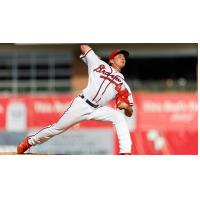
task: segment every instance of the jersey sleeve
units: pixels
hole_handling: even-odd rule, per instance
[[[83,61],[88,67],[88,68],[92,68],[99,64],[101,61],[97,55],[96,55],[92,49],[89,50],[89,51],[84,54],[80,55],[80,57]]]

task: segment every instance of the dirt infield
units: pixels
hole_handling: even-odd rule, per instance
[[[0,152],[0,155],[17,155],[17,153],[15,152]]]
[[[22,154],[18,154],[15,152],[0,152],[0,155],[48,155],[50,154],[46,154],[34,153],[28,153]]]

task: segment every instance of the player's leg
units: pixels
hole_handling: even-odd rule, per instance
[[[117,134],[119,141],[120,149],[120,153],[131,153],[131,147],[132,143],[131,141],[130,134],[125,118],[123,114],[109,107],[104,106],[104,107],[99,108],[97,109],[88,116],[88,119],[93,120],[103,121],[112,122],[116,129]]]
[[[87,103],[84,102],[80,97],[76,97],[71,103],[56,124],[54,124],[45,128],[44,128],[35,134],[32,135],[27,138],[20,143],[18,147],[18,153],[23,153],[25,148],[26,150],[31,146],[32,146],[46,142],[48,140],[56,135],[60,134],[64,132],[70,128],[72,126],[77,123],[86,119],[87,115],[87,114],[91,112],[90,108]],[[24,148],[23,150],[23,146],[25,146]]]
[[[31,136],[29,140],[29,141],[31,145],[40,144],[46,141],[54,136],[62,133],[69,129],[72,126],[77,123],[86,119],[86,113],[88,113],[90,112],[88,104],[85,103],[80,97],[76,97],[68,107],[57,123],[44,129],[43,129],[34,135]]]

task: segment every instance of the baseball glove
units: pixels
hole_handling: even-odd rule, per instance
[[[118,92],[116,96],[116,107],[119,109],[124,109],[128,106],[130,106],[130,103],[128,99],[129,93],[127,89],[125,89],[123,90]]]

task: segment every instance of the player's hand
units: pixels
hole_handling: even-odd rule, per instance
[[[118,105],[118,107],[120,110],[124,109],[128,109],[129,105],[126,103],[122,101],[122,103],[121,101]]]
[[[122,102],[118,105],[118,109],[123,110],[125,111],[125,115],[128,117],[131,117],[133,113],[133,111],[131,107],[132,106],[129,106],[126,102]]]
[[[116,105],[118,109],[123,110],[125,111],[125,115],[128,117],[131,117],[133,113],[133,112],[132,108],[127,100],[125,101],[124,102],[123,98],[118,97],[116,100]]]
[[[121,110],[124,109],[125,111],[125,115],[129,117],[132,116],[133,111],[131,105],[130,107],[130,103],[128,99],[129,94],[127,89],[123,89],[125,90],[119,90],[116,96],[116,107]]]
[[[80,45],[80,49],[83,54],[87,53],[91,48],[90,46],[86,45]]]

